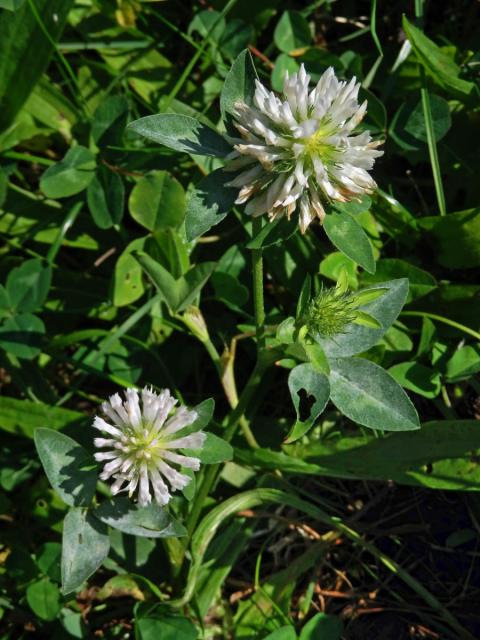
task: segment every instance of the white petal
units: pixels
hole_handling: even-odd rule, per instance
[[[178,489],[181,490],[187,486],[191,480],[189,476],[182,474],[174,469],[169,465],[161,460],[157,460],[157,465],[160,473],[164,475],[174,490]]]
[[[122,432],[117,428],[113,426],[108,423],[102,418],[98,416],[95,416],[93,424],[93,427],[101,431],[109,434],[113,436],[120,437],[122,436]]]
[[[149,486],[148,469],[146,464],[142,464],[140,470],[139,484],[138,503],[142,507],[147,506],[151,501],[151,495],[149,490]]]
[[[184,448],[195,449],[202,448],[206,438],[206,434],[200,431],[175,440],[168,441],[163,445],[167,449]]]
[[[200,467],[200,460],[194,457],[177,454],[166,450],[162,452],[162,457],[170,461],[178,464],[184,467],[193,469],[194,471],[198,471]]]
[[[170,435],[192,424],[197,419],[198,415],[196,411],[190,410],[183,406],[181,406],[176,412],[165,424],[165,425],[161,431],[162,437],[165,436]]]

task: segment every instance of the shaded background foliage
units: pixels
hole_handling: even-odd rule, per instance
[[[276,2],[269,0],[206,3],[2,0],[0,14],[0,232],[3,243],[0,259],[0,404],[1,612],[4,637],[134,637],[176,637],[263,638],[281,626],[296,627],[300,638],[441,638],[478,637],[480,627],[477,610],[480,470],[478,466],[480,267],[479,160],[474,142],[478,137],[478,6],[469,2],[424,5],[423,38],[412,2]],[[426,601],[360,545],[290,506],[244,511],[222,527],[208,551],[209,564],[200,570],[196,605],[183,616],[157,606],[155,596],[168,550],[156,541],[112,532],[110,556],[94,579],[75,596],[62,596],[59,590],[60,526],[66,507],[51,490],[34,453],[32,437],[36,427],[60,429],[91,449],[90,416],[98,403],[117,386],[152,383],[180,390],[190,405],[212,395],[216,401],[215,427],[229,408],[208,356],[182,323],[169,315],[132,253],[142,250],[161,263],[178,280],[193,263],[214,262],[214,271],[202,292],[201,307],[216,347],[234,359],[238,388],[242,387],[254,362],[248,236],[238,212],[232,212],[197,243],[186,241],[184,220],[189,189],[221,164],[215,159],[171,152],[124,130],[128,121],[162,111],[191,115],[215,126],[219,121],[219,95],[232,60],[249,46],[262,81],[279,90],[285,69],[295,70],[302,61],[315,79],[330,64],[341,77],[358,76],[370,105],[366,124],[378,137],[386,137],[385,155],[374,167],[379,189],[369,209],[357,216],[374,245],[376,272],[370,275],[333,249],[320,226],[265,251],[267,320],[272,326],[293,312],[306,272],[317,275],[317,283],[332,284],[344,266],[352,288],[407,276],[411,287],[405,312],[365,357],[385,367],[410,392],[425,426],[418,432],[376,438],[330,408],[304,440],[284,446],[296,414],[287,392],[287,370],[278,366],[268,372],[248,416],[262,449],[249,451],[240,435],[235,441],[235,462],[227,464],[215,497],[228,498],[240,490],[280,484],[337,516],[394,559],[439,600]],[[428,94],[431,112],[430,135],[439,153],[433,171],[420,91]],[[291,628],[273,637],[296,637]],[[299,410],[309,410],[304,397]]]

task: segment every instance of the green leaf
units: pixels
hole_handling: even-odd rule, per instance
[[[130,535],[152,538],[180,537],[186,535],[186,529],[171,516],[167,508],[161,507],[154,503],[144,507],[139,507],[126,497],[116,497],[111,500],[103,502],[93,513],[101,522]]]
[[[177,227],[182,224],[185,214],[185,193],[181,184],[166,171],[154,171],[141,178],[134,187],[129,197],[129,209],[132,216],[139,224],[152,232],[170,227]]]
[[[45,326],[42,320],[36,316],[28,313],[24,313],[7,319],[0,327],[0,347],[19,358],[30,360],[34,358],[40,353],[45,332]]]
[[[447,133],[452,125],[452,120],[450,116],[450,108],[447,101],[439,96],[430,93],[429,97],[432,116],[433,131],[436,141],[439,142]],[[427,142],[427,131],[425,125],[425,117],[423,113],[422,101],[420,100],[409,114],[405,126],[405,131],[421,142]]]
[[[27,1],[20,7],[17,1],[6,0],[10,5],[10,9],[18,9],[13,13],[2,12],[0,19],[0,40],[2,48],[0,59],[0,131],[4,131],[12,122],[47,67],[54,50],[54,43],[61,35],[69,12],[74,3],[73,0],[36,0],[35,4],[39,17],[38,21]],[[49,33],[51,40],[44,33]]]
[[[434,256],[438,263],[445,267],[455,269],[480,267],[480,207],[459,212],[451,213],[446,216],[435,216],[419,218],[417,223],[427,231],[427,237],[431,242],[434,252]],[[455,241],[451,242],[453,237]]]
[[[274,631],[266,636],[263,640],[296,640],[297,638],[294,627],[290,626],[284,626]]]
[[[317,418],[323,411],[328,401],[330,394],[330,386],[329,381],[326,375],[318,372],[316,368],[309,363],[305,363],[297,366],[290,372],[288,379],[288,385],[293,404],[297,415],[297,420],[288,435],[285,442],[290,443],[300,438],[312,428]],[[300,402],[300,398],[299,391],[305,390],[308,402],[312,397],[311,405],[308,410],[307,418],[301,419]]]
[[[204,446],[200,449],[194,450],[186,449],[186,454],[199,458],[203,464],[217,464],[234,459],[233,458],[233,449],[231,445],[221,438],[210,432],[207,432]]]
[[[36,448],[49,482],[64,502],[71,506],[88,506],[91,502],[95,493],[97,478],[95,463],[93,459],[85,449],[71,438],[57,431],[47,428],[38,428],[35,432],[34,439]]]
[[[236,451],[236,459],[243,463],[269,469],[274,468],[299,473],[349,478],[391,480],[403,484],[449,490],[480,490],[480,465],[472,457],[472,451],[480,450],[480,431],[476,420],[450,420],[442,420],[425,423],[419,431],[391,433],[379,438],[365,434],[355,437],[343,435],[323,441],[310,442],[306,445],[295,444],[291,448],[295,458],[276,452],[256,449],[253,455],[245,451]]]
[[[363,292],[378,289],[388,289],[379,297],[364,305],[359,309],[367,313],[380,323],[381,328],[377,329],[369,328],[353,323],[347,327],[346,331],[331,338],[324,338],[320,336],[314,336],[315,340],[320,344],[328,357],[342,357],[354,355],[367,350],[379,342],[382,337],[397,318],[405,302],[408,291],[408,280],[404,278],[376,284],[361,291]]]
[[[225,79],[220,99],[220,107],[223,120],[228,120],[228,115],[234,115],[234,107],[237,102],[243,102],[249,105],[253,105],[253,98],[255,91],[255,80],[258,78],[252,58],[249,50],[245,49],[238,56],[233,63]]]
[[[479,372],[480,372],[480,347],[467,345],[458,349],[446,364],[446,377],[449,382],[456,382],[467,379]]]
[[[247,249],[260,249],[269,247],[281,243],[283,243],[297,232],[298,228],[298,222],[294,216],[290,220],[284,217],[276,219],[276,220],[265,225],[259,233],[247,245]]]
[[[340,618],[320,612],[316,614],[313,618],[308,621],[302,629],[298,640],[340,640],[343,632],[343,624]]]
[[[24,399],[20,399],[3,396],[0,396],[0,428],[7,432],[33,438],[36,429],[48,424],[50,428],[56,430],[61,429],[67,426],[80,426],[85,420],[85,415],[81,413],[60,407],[57,407]]]
[[[217,263],[209,262],[205,262],[193,267],[183,276],[176,280],[173,277],[162,265],[154,260],[149,256],[145,254],[136,254],[136,258],[152,281],[165,300],[172,314],[177,313],[183,310],[192,303],[215,269]]]
[[[113,277],[113,304],[118,307],[127,305],[139,299],[144,294],[144,286],[142,277],[143,271],[141,266],[133,254],[144,249],[146,237],[133,240],[125,249],[119,257],[115,265]]]
[[[120,223],[123,217],[125,189],[124,184],[120,176],[101,164],[87,189],[87,199],[89,210],[96,225],[102,229],[108,229]]]
[[[247,23],[242,20],[233,19],[228,21],[225,29],[222,35],[219,45],[222,54],[228,58],[233,59],[239,56],[249,43],[254,41],[255,35],[255,31],[252,25]]]
[[[87,148],[80,146],[75,146],[70,149],[62,160],[48,168],[43,174],[40,180],[40,187],[46,196],[53,199],[63,198],[77,194],[86,189],[95,176],[95,170],[96,166],[95,157]]]
[[[61,552],[61,544],[57,542],[45,542],[39,549],[36,554],[36,561],[37,565],[42,572],[44,574],[56,582],[60,582],[61,580],[60,568]]]
[[[367,195],[362,195],[359,200],[353,200],[345,202],[341,202],[335,201],[332,202],[333,207],[340,213],[346,213],[350,215],[357,215],[364,212],[369,210],[371,208],[372,202],[371,198]]]
[[[370,273],[375,273],[375,262],[373,254],[372,246],[368,237],[359,223],[353,218],[349,214],[332,212],[326,215],[323,225],[326,233],[333,245],[344,254]]]
[[[232,209],[239,192],[237,188],[226,186],[226,183],[232,180],[235,174],[229,174],[220,168],[212,172],[200,181],[192,191],[188,194],[186,207],[185,228],[188,241],[192,241],[204,234],[212,227],[221,222]]]
[[[332,252],[321,261],[319,270],[320,274],[336,282],[341,272],[343,271],[347,273],[349,289],[358,289],[357,265],[342,253],[340,252]]]
[[[108,556],[110,545],[107,527],[92,515],[91,511],[80,508],[74,508],[69,510],[65,518],[63,526],[61,571],[62,575],[62,592],[67,595],[79,588],[101,565]]]
[[[109,96],[101,101],[93,115],[92,132],[92,137],[97,146],[101,147],[105,147],[109,145],[120,145],[122,141],[125,126],[126,126],[128,114],[128,102],[124,96],[119,95],[117,96]]]
[[[287,53],[303,48],[308,47],[312,41],[312,35],[307,21],[299,11],[285,11],[277,24],[274,33],[274,41],[276,45],[282,52]]]
[[[340,358],[331,360],[330,384],[331,388],[331,400],[340,411],[346,416],[359,424],[382,431],[398,431],[418,429],[420,426],[417,413],[413,405],[403,390],[393,378],[381,367],[367,360],[359,358]]]
[[[359,310],[356,310],[356,317],[353,323],[372,329],[381,329],[382,327],[381,323],[370,315],[369,314]]]
[[[434,398],[440,393],[442,384],[440,371],[436,371],[417,362],[404,362],[395,365],[388,370],[389,374],[404,388],[414,392],[427,398]]]
[[[198,636],[197,630],[191,621],[187,618],[172,614],[164,609],[159,609],[150,606],[146,613],[137,615],[135,622],[136,637],[140,640],[196,640]]]
[[[175,150],[196,155],[204,155],[216,157],[225,157],[232,149],[228,142],[217,132],[194,118],[189,116],[168,113],[143,117],[129,124],[128,129],[146,138]]]
[[[312,279],[310,275],[311,274],[307,274],[303,283],[297,303],[296,312],[296,319],[301,318],[305,312],[310,301],[311,296],[312,284]]]
[[[177,280],[158,262],[146,254],[142,253],[135,253],[135,258],[158,290],[162,295],[167,305],[172,313],[176,311],[179,304],[180,286]]]
[[[0,8],[2,8],[6,9],[10,11],[15,11],[17,10],[24,4],[25,0],[0,0]]]
[[[369,284],[379,283],[385,280],[397,278],[407,278],[409,282],[409,290],[406,303],[426,295],[432,291],[437,287],[437,283],[434,277],[430,273],[411,264],[401,259],[393,259],[380,259],[376,264],[376,271],[374,275],[367,274],[363,274],[362,279],[362,283]]]
[[[402,104],[392,119],[390,130],[390,134],[397,144],[408,151],[412,151],[424,149],[427,141],[427,134],[422,102],[418,101],[413,102],[408,101]],[[450,108],[448,102],[444,99],[434,94],[429,94],[430,108],[431,112],[434,137],[437,142],[441,140],[449,130],[451,126]]]
[[[50,288],[52,272],[50,266],[43,263],[41,259],[36,258],[25,261],[18,267],[11,270],[7,278],[6,284],[6,288],[10,304],[10,308],[20,312],[31,312],[42,306],[46,299]]]
[[[61,608],[60,599],[60,593],[58,587],[47,578],[42,579],[29,585],[26,591],[26,598],[30,607],[36,616],[45,621],[51,621],[55,619]]]
[[[273,89],[278,92],[282,92],[283,90],[285,76],[287,71],[291,75],[299,71],[299,64],[296,59],[282,52],[277,58],[274,65],[271,76],[271,84]]]
[[[471,82],[459,78],[461,68],[435,44],[435,43],[422,33],[422,31],[409,22],[405,16],[403,16],[403,27],[407,37],[418,60],[439,86],[452,95],[462,100],[471,97],[475,89],[475,85]]]
[[[188,36],[197,31],[202,38],[208,38],[217,44],[225,28],[226,24],[225,20],[218,11],[212,10],[203,10],[196,14],[190,23],[188,29]]]

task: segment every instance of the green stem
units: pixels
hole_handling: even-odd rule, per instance
[[[189,77],[198,60],[202,55],[209,41],[209,37],[222,19],[227,15],[237,2],[237,0],[229,0],[217,18],[211,26],[202,43],[185,68],[184,71],[163,104],[163,111],[167,111],[173,101]]]
[[[262,379],[263,373],[269,364],[269,360],[265,358],[257,363],[246,385],[241,394],[237,405],[230,415],[227,426],[223,435],[223,439],[227,441],[231,441],[241,420],[255,393]],[[209,467],[206,472],[204,478],[194,502],[187,522],[188,542],[192,535],[202,511],[204,502],[214,485],[219,471],[222,465],[218,464]]]
[[[74,223],[83,206],[83,202],[76,202],[70,209],[67,214],[52,245],[47,254],[47,262],[51,265],[53,264],[64,239],[68,231]]]
[[[216,369],[227,399],[232,409],[236,408],[238,404],[238,399],[234,382],[232,384],[230,380],[226,379],[224,365],[223,367],[221,358],[216,348],[209,337],[206,341],[202,341]],[[241,428],[248,445],[252,448],[258,448],[259,446],[251,430],[247,419],[242,415],[239,422]]]
[[[444,192],[437,147],[433,123],[429,93],[426,84],[425,69],[420,65],[421,91],[421,100],[427,136],[427,141],[434,182],[437,201],[440,215],[443,216],[447,215],[445,195]],[[420,24],[423,22],[423,0],[415,0],[415,15]]]
[[[422,317],[426,317],[437,321],[450,326],[459,330],[471,336],[480,341],[480,333],[479,333],[472,329],[455,321],[433,313],[418,311],[404,311],[400,313],[403,316]]]
[[[257,341],[257,355],[265,348],[265,317],[264,304],[263,281],[263,257],[261,249],[252,249],[253,293],[254,313]],[[262,228],[262,221],[261,217],[254,217],[252,221],[252,229],[254,238],[258,235]]]

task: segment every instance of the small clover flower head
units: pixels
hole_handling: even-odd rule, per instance
[[[102,411],[108,421],[97,415],[92,425],[106,436],[93,439],[95,446],[105,451],[95,452],[95,459],[99,462],[106,462],[99,479],[105,480],[114,479],[111,489],[113,495],[126,490],[131,498],[138,489],[138,505],[145,506],[152,502],[152,497],[158,505],[168,504],[172,492],[186,488],[191,478],[174,467],[183,467],[197,471],[200,466],[200,459],[178,453],[181,449],[202,449],[207,434],[200,431],[182,435],[182,431],[196,420],[198,413],[183,406],[175,408],[177,402],[166,388],[158,394],[146,386],[141,393],[141,398],[135,389],[127,389],[123,400],[117,392],[102,404]]]
[[[342,272],[335,288],[322,289],[319,294],[312,299],[307,307],[305,316],[302,320],[308,334],[313,337],[330,338],[346,332],[350,324],[354,323],[372,329],[380,329],[381,325],[378,320],[359,308],[381,297],[388,290],[381,287],[355,292],[348,291],[346,274]]]
[[[338,334],[344,333],[348,325],[355,321],[356,317],[356,313],[354,307],[354,299],[352,294],[347,292],[339,292],[337,288],[322,289],[318,295],[311,300],[307,309],[305,321],[308,331],[312,336],[319,335],[326,338],[332,337]]]
[[[360,85],[354,77],[349,83],[337,80],[332,68],[327,69],[313,89],[309,90],[310,77],[302,64],[298,73],[285,76],[283,93],[280,97],[268,90],[257,80],[253,107],[241,102],[235,104],[235,125],[242,139],[233,138],[234,151],[229,156],[230,162],[226,167],[227,171],[243,171],[228,184],[241,189],[236,204],[246,203],[245,213],[256,216],[267,213],[271,220],[298,211],[300,227],[302,234],[316,217],[322,222],[325,216],[324,205],[332,201],[343,202],[360,199],[362,195],[372,192],[377,185],[368,173],[373,167],[375,159],[384,153],[376,149],[382,141],[373,141],[368,131],[353,134],[366,113],[367,103],[359,104],[357,100]]]

